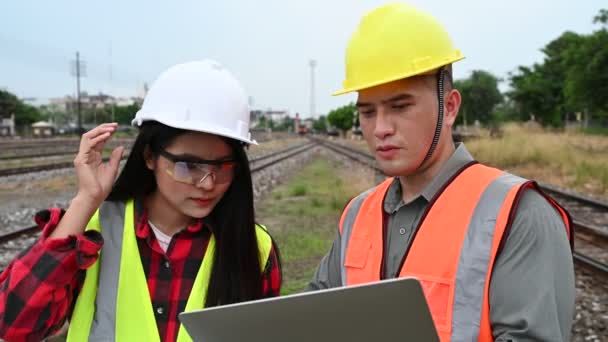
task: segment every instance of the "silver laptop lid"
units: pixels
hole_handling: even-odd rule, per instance
[[[404,278],[381,281],[377,283],[318,291],[228,305],[179,314],[180,320],[194,341],[215,342],[231,342],[236,341],[259,342],[278,341],[299,342],[417,341],[439,341],[422,289],[418,280],[411,278]]]

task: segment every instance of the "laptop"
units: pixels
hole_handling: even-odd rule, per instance
[[[290,342],[389,341],[439,341],[430,312],[419,281],[413,278],[399,278],[363,285],[344,287],[234,304],[181,313],[179,319],[194,341],[213,342],[257,342],[280,341]]]

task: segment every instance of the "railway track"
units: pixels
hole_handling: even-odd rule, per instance
[[[46,142],[39,142],[34,144],[0,143],[0,161],[7,160],[30,159],[35,158],[68,155],[74,155],[78,152],[79,144],[79,140],[50,140]],[[106,145],[106,149],[112,149],[121,145],[127,147],[132,145],[134,141],[133,139],[115,139],[117,140],[112,140]]]
[[[73,166],[73,158],[69,158],[71,159],[68,161],[53,162],[44,164],[21,167],[3,168],[5,169],[0,168],[0,177],[4,177],[32,173],[55,170],[61,169],[72,168]],[[77,150],[69,152],[54,152],[35,154],[17,157],[13,156],[0,157],[0,163],[4,160],[14,159],[31,158],[42,157],[67,156],[69,155],[74,156],[77,152]],[[123,160],[127,159],[128,154],[124,154]],[[270,158],[271,156],[266,155],[265,158]],[[296,146],[291,148],[296,148]]]
[[[540,184],[542,189],[552,195],[570,211],[574,219],[575,233],[575,244],[574,259],[579,265],[608,277],[608,203],[601,200],[578,194],[546,184]],[[277,163],[292,157],[310,148],[318,143],[340,154],[374,169],[378,172],[382,172],[375,163],[375,159],[369,154],[359,149],[325,140],[313,139],[312,143],[294,146],[250,160],[252,172],[258,172]],[[43,171],[64,168],[69,168],[73,166],[72,161],[50,165],[34,166],[10,173],[5,170],[0,170],[0,176],[4,175]],[[38,228],[34,226],[16,230],[0,236],[0,245],[5,243],[38,232]]]
[[[63,151],[39,152],[31,152],[24,154],[18,154],[6,155],[0,156],[0,161],[11,160],[26,159],[41,158],[57,156],[70,155],[74,155],[79,151],[75,149]]]
[[[18,140],[0,141],[0,151],[11,151],[32,150],[36,150],[55,147],[69,147],[78,148],[80,140],[79,138],[53,138],[51,139],[38,139]],[[131,144],[135,139],[123,138],[118,138],[112,141],[117,144]]]
[[[562,197],[556,192],[552,192],[553,188],[545,184],[541,184],[544,190],[551,194],[573,214],[576,236],[574,259],[576,263],[576,282],[577,300],[576,309],[577,313],[573,330],[572,341],[597,341],[607,338],[608,316],[604,315],[606,311],[606,295],[608,287],[608,277],[603,277],[598,275],[608,275],[608,269],[605,250],[608,242],[608,225],[607,221],[602,221],[601,212],[608,212],[608,207],[602,205],[603,201],[583,196],[571,196],[567,194]],[[32,243],[37,239],[39,227],[30,227],[0,236],[0,253],[13,255]],[[253,173],[258,173],[274,164],[290,158],[302,152],[307,148],[312,148],[314,144],[293,147],[259,157],[251,159],[251,168]],[[315,140],[314,143],[321,144],[337,153],[357,162],[368,166],[381,173],[375,162],[374,158],[362,150],[324,140]],[[586,199],[591,199],[591,203]]]
[[[546,184],[539,184],[542,190],[551,195],[570,212],[573,218],[575,238],[573,257],[578,266],[584,267],[603,277],[608,280],[608,203],[599,199],[565,190]],[[360,149],[326,140],[314,139],[319,143],[328,148],[353,160],[372,168],[379,173],[383,173],[376,164],[374,157]]]
[[[309,150],[318,144],[315,142],[310,142],[305,144],[293,146],[257,157],[250,160],[251,170],[252,173],[257,173],[281,162]],[[18,229],[0,236],[0,254],[11,253],[21,250],[25,247],[25,243],[31,241],[31,237],[40,233],[40,229],[37,225],[24,228]]]

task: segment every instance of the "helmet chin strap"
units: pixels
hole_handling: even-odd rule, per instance
[[[438,102],[439,106],[437,123],[434,135],[433,140],[425,157],[417,169],[418,170],[430,159],[434,152],[440,139],[443,122],[444,112],[444,74],[447,72],[445,68],[441,67],[437,73],[437,86]]]

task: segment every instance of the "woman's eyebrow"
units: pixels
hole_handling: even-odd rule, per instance
[[[197,156],[191,154],[185,153],[183,154],[175,154],[175,158],[176,157],[184,161],[192,162],[197,163],[202,163],[210,161],[218,161],[231,160],[233,156],[229,155],[223,156],[219,158],[213,159],[203,159]]]

